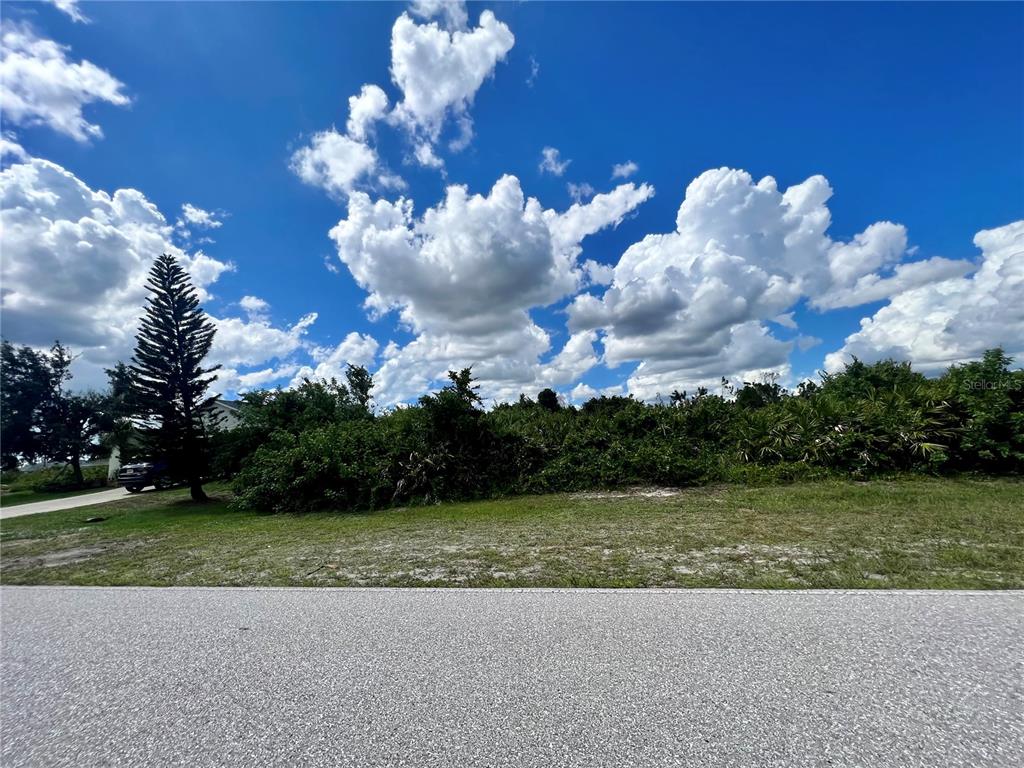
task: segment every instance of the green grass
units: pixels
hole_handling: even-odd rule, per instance
[[[109,486],[61,491],[38,491],[30,489],[7,491],[0,494],[0,506],[5,507],[69,497],[101,491],[110,490]]]
[[[0,580],[5,584],[153,585],[309,585],[677,587],[864,588],[1024,588],[1024,484],[1007,480],[913,480],[885,482],[822,482],[758,488],[734,486],[688,490],[665,497],[602,493],[524,497],[357,514],[268,515],[229,509],[227,488],[210,486],[216,501],[202,506],[189,502],[185,490],[151,493],[116,503],[6,520],[0,524]],[[85,525],[85,518],[100,515],[107,520]]]

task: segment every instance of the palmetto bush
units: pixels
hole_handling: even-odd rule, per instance
[[[948,404],[928,397],[923,393],[912,391],[908,393],[884,391],[872,393],[853,404],[850,410],[850,418],[840,424],[833,465],[861,473],[868,473],[874,470],[932,470],[940,468],[947,460],[949,447],[956,434],[957,427],[950,417]]]
[[[790,398],[776,405],[745,414],[737,427],[740,455],[746,462],[765,462],[802,461],[859,474],[868,474],[875,471],[935,471],[944,465],[958,433],[958,427],[947,403],[932,396],[928,386],[915,385],[907,391],[869,390],[856,399],[825,391],[810,399]]]
[[[1024,370],[1010,370],[1011,359],[998,349],[986,352],[982,360],[950,368],[939,382],[960,428],[952,449],[952,462],[958,469],[977,469],[992,472],[1020,472],[1024,467]]]

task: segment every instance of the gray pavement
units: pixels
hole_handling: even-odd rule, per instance
[[[4,519],[26,515],[56,511],[110,502],[128,498],[131,494],[124,488],[114,488],[104,491],[99,491],[43,501],[28,503],[6,507],[0,507],[0,519]]]
[[[32,588],[1,589],[2,611],[0,727],[2,766],[611,766],[1020,766],[1024,758],[1024,593],[483,590]]]

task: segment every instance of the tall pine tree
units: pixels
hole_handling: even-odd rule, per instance
[[[209,375],[221,366],[203,367],[202,362],[209,352],[216,329],[200,306],[197,293],[185,271],[171,255],[163,254],[154,263],[147,282],[150,294],[136,339],[136,347],[131,367],[138,411],[147,425],[144,431],[148,448],[155,457],[167,461],[171,475],[188,481],[193,499],[199,501],[208,499],[202,487],[202,479],[207,467],[207,422],[217,395],[207,396],[208,385],[217,378]]]

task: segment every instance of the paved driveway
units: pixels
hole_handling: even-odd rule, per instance
[[[158,765],[165,766],[791,766],[1018,766],[1024,763],[1024,593],[845,593],[841,592],[376,590],[11,588],[2,589],[2,764],[6,766]]]
[[[0,507],[0,519],[10,518],[20,516],[68,509],[121,500],[130,496],[129,492],[124,488],[114,488],[109,490],[83,494],[44,501],[23,504],[6,507]]]

